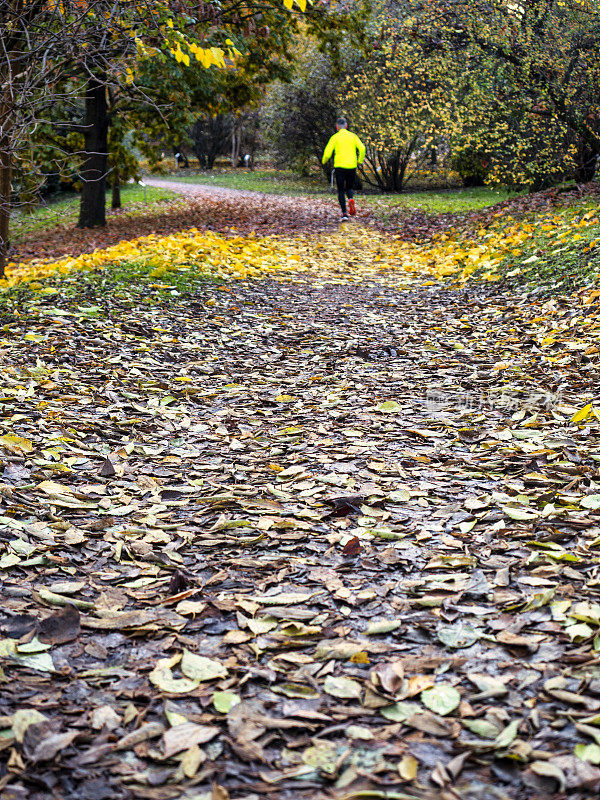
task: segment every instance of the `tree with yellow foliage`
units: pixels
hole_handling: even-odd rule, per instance
[[[417,169],[429,155],[439,133],[440,124],[449,106],[450,87],[443,60],[439,58],[424,58],[420,45],[405,36],[401,25],[391,17],[380,18],[377,34],[373,36],[371,52],[358,69],[349,75],[339,97],[339,104],[366,145],[367,153],[362,172],[365,181],[383,191],[402,191],[413,170]]]
[[[455,74],[470,82],[469,92],[455,95],[462,101],[455,108],[463,122],[457,126],[474,152],[486,150],[490,153],[491,180],[516,186],[525,185],[535,188],[572,174],[579,182],[593,178],[600,153],[600,10],[595,0],[429,0],[404,0],[406,40],[420,43],[424,60],[439,57],[454,63]]]

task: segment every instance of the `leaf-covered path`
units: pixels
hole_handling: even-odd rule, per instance
[[[177,798],[192,800],[314,800],[321,798],[488,800],[597,796],[600,788],[600,707],[598,569],[598,429],[593,407],[585,407],[597,381],[598,300],[592,296],[565,304],[429,285],[361,260],[360,234],[310,240],[315,262],[303,273],[207,286],[193,301],[131,309],[115,297],[98,312],[51,297],[36,313],[5,329],[1,501],[0,792],[6,800]]]
[[[336,230],[339,220],[339,212],[330,199],[310,197],[288,197],[173,181],[147,179],[148,185],[171,190],[179,195],[175,200],[165,200],[162,205],[147,206],[141,202],[108,214],[106,227],[90,229],[74,228],[71,223],[57,223],[52,229],[32,232],[12,247],[11,256],[15,263],[32,259],[36,261],[89,253],[143,236],[155,235],[164,236],[192,228],[213,231],[229,235],[255,233],[259,236],[282,235],[296,235],[303,232],[317,233]]]

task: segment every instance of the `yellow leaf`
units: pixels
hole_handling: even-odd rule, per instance
[[[50,480],[46,480],[37,485],[38,490],[52,496],[73,494],[73,490],[70,486],[64,485]]]
[[[306,9],[306,7],[307,3],[306,0],[296,0],[297,3],[300,8],[300,9],[303,13]]]
[[[172,694],[181,694],[188,693],[196,689],[199,685],[201,681],[184,678],[175,678],[171,670],[182,658],[179,654],[170,659],[159,659],[156,665],[149,675],[149,680],[162,691]]]
[[[291,10],[293,6],[293,0],[283,0],[284,4],[285,7],[289,10]]]
[[[593,404],[589,403],[572,417],[571,422],[578,423],[587,420],[593,411]]]
[[[213,60],[216,65],[221,67],[225,67],[224,52],[221,48],[216,47],[212,47],[210,50],[213,56]]]
[[[364,651],[359,651],[352,656],[350,660],[352,663],[359,664],[369,664],[370,660],[368,654]]]
[[[199,48],[195,55],[197,60],[201,62],[204,67],[208,69],[213,62],[213,57],[210,49]]]
[[[31,452],[33,448],[31,440],[15,435],[7,434],[0,438],[0,443],[4,449],[16,455],[20,455]]]
[[[415,779],[417,775],[418,763],[417,759],[413,756],[407,755],[402,758],[398,765],[398,770],[402,779],[407,781]]]

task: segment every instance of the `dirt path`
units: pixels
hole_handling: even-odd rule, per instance
[[[11,327],[4,344],[4,465],[0,525],[0,661],[0,793],[4,800],[168,800],[306,800],[387,798],[391,800],[530,800],[544,797],[597,798],[600,770],[573,752],[597,739],[600,687],[594,637],[598,628],[598,424],[571,425],[596,368],[583,312],[472,292],[395,286],[392,279],[345,283],[316,261],[312,273],[210,287],[192,303],[132,311],[111,297],[97,313],[50,298],[38,316]]]
[[[285,204],[289,203],[293,205],[295,198],[282,195],[272,194],[254,191],[235,189],[212,185],[150,177],[145,177],[144,181],[147,185],[165,189],[183,194],[221,200],[224,199],[274,197],[279,198]]]

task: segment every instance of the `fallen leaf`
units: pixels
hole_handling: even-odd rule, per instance
[[[79,612],[75,606],[67,605],[62,609],[49,617],[44,618],[39,624],[38,629],[38,637],[41,642],[52,644],[62,644],[76,639],[79,634],[80,628],[80,616]]]
[[[457,708],[460,703],[460,693],[452,686],[448,684],[438,684],[421,692],[421,700],[425,706],[434,712],[444,716],[449,714]]]
[[[324,690],[329,694],[339,698],[350,699],[360,699],[362,693],[362,689],[359,683],[349,678],[329,676],[325,679],[324,686]]]
[[[189,749],[195,745],[203,744],[211,740],[218,734],[220,729],[215,726],[200,725],[190,722],[174,726],[163,733],[163,751],[166,759],[178,753]]]
[[[227,668],[219,662],[193,653],[184,648],[181,660],[181,670],[184,676],[198,682],[203,681],[210,681],[227,676]]]

